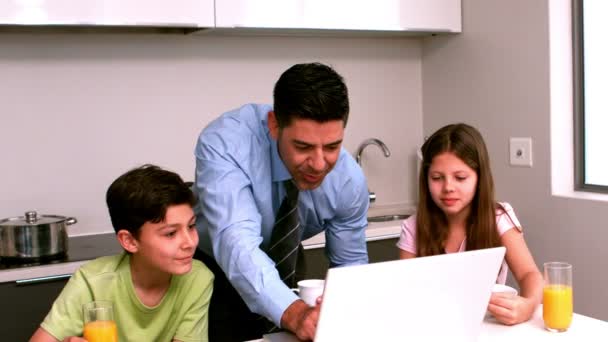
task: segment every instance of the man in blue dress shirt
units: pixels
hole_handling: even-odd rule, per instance
[[[200,135],[195,149],[196,161],[195,191],[200,199],[196,209],[200,238],[198,258],[202,259],[216,275],[210,310],[209,334],[211,342],[240,341],[257,338],[268,331],[269,321],[282,328],[294,332],[302,341],[314,338],[320,306],[309,307],[283,283],[271,258],[266,253],[279,207],[286,193],[283,181],[290,180],[299,188],[298,208],[303,240],[324,231],[326,242],[325,250],[331,267],[368,263],[365,236],[369,200],[366,181],[362,171],[352,157],[342,146],[349,110],[348,92],[343,78],[328,66],[318,63],[294,65],[282,74],[274,87],[274,105],[248,104],[224,114],[209,124]]]

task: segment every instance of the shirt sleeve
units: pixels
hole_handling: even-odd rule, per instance
[[[59,341],[63,341],[66,337],[75,336],[82,336],[84,323],[83,321],[82,304],[94,300],[86,288],[86,281],[80,269],[75,272],[54,302],[50,311],[41,324],[42,328]]]
[[[513,228],[517,228],[521,233],[522,229],[521,224],[516,216],[512,207],[509,203],[500,203],[504,209],[504,211],[499,209],[497,211],[497,229],[500,236],[501,236],[509,230]]]
[[[401,228],[400,237],[397,243],[397,247],[409,253],[416,254],[416,216],[415,214],[402,221]]]
[[[261,217],[254,198],[250,181],[246,174],[239,168],[233,157],[223,151],[219,152],[211,146],[200,142],[197,147],[196,173],[197,190],[200,195],[203,223],[208,230],[215,259],[251,311],[269,318],[279,327],[284,310],[298,298],[281,280],[273,262],[259,247],[263,240],[261,230]]]
[[[174,339],[185,342],[208,342],[208,324],[209,306],[213,289],[213,274],[205,267],[198,270],[196,276],[190,282],[189,294],[194,294],[190,307],[185,314],[183,319],[177,328]],[[201,284],[205,284],[201,291]]]
[[[368,263],[368,256],[365,235],[367,224],[367,215],[369,203],[369,194],[364,178],[359,183],[356,178],[351,178],[338,193],[338,200],[339,206],[334,218],[326,223],[325,236],[325,251],[330,263],[330,267],[363,264]]]

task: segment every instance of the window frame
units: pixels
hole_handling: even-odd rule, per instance
[[[608,185],[603,185],[587,183],[585,177],[585,173],[586,169],[585,164],[586,157],[585,150],[585,102],[584,47],[584,23],[583,12],[584,0],[572,0],[572,33],[573,77],[573,91],[574,147],[574,183],[575,190],[602,193],[608,193]]]

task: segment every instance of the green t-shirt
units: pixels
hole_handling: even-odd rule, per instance
[[[41,325],[43,329],[60,341],[69,336],[82,336],[83,328],[83,318],[82,305],[95,300],[108,300],[114,302],[114,317],[118,328],[119,342],[138,341],[158,341],[165,342],[175,339],[186,342],[208,342],[208,311],[213,285],[213,273],[197,259],[193,261],[192,269],[188,274],[172,276],[170,287],[160,302],[154,307],[149,307],[143,304],[136,295],[132,280],[128,253],[99,258],[85,264],[76,271],[64,288]]]

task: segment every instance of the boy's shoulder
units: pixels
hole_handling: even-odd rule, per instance
[[[199,281],[212,282],[214,278],[214,274],[210,270],[204,263],[199,260],[194,259],[192,262],[192,268],[190,272],[184,275],[187,279],[188,278],[192,279],[198,282]]]
[[[101,274],[117,272],[125,262],[128,262],[128,254],[124,253],[108,256],[100,257],[85,263],[80,267],[79,272],[84,274],[88,276],[93,276]]]

